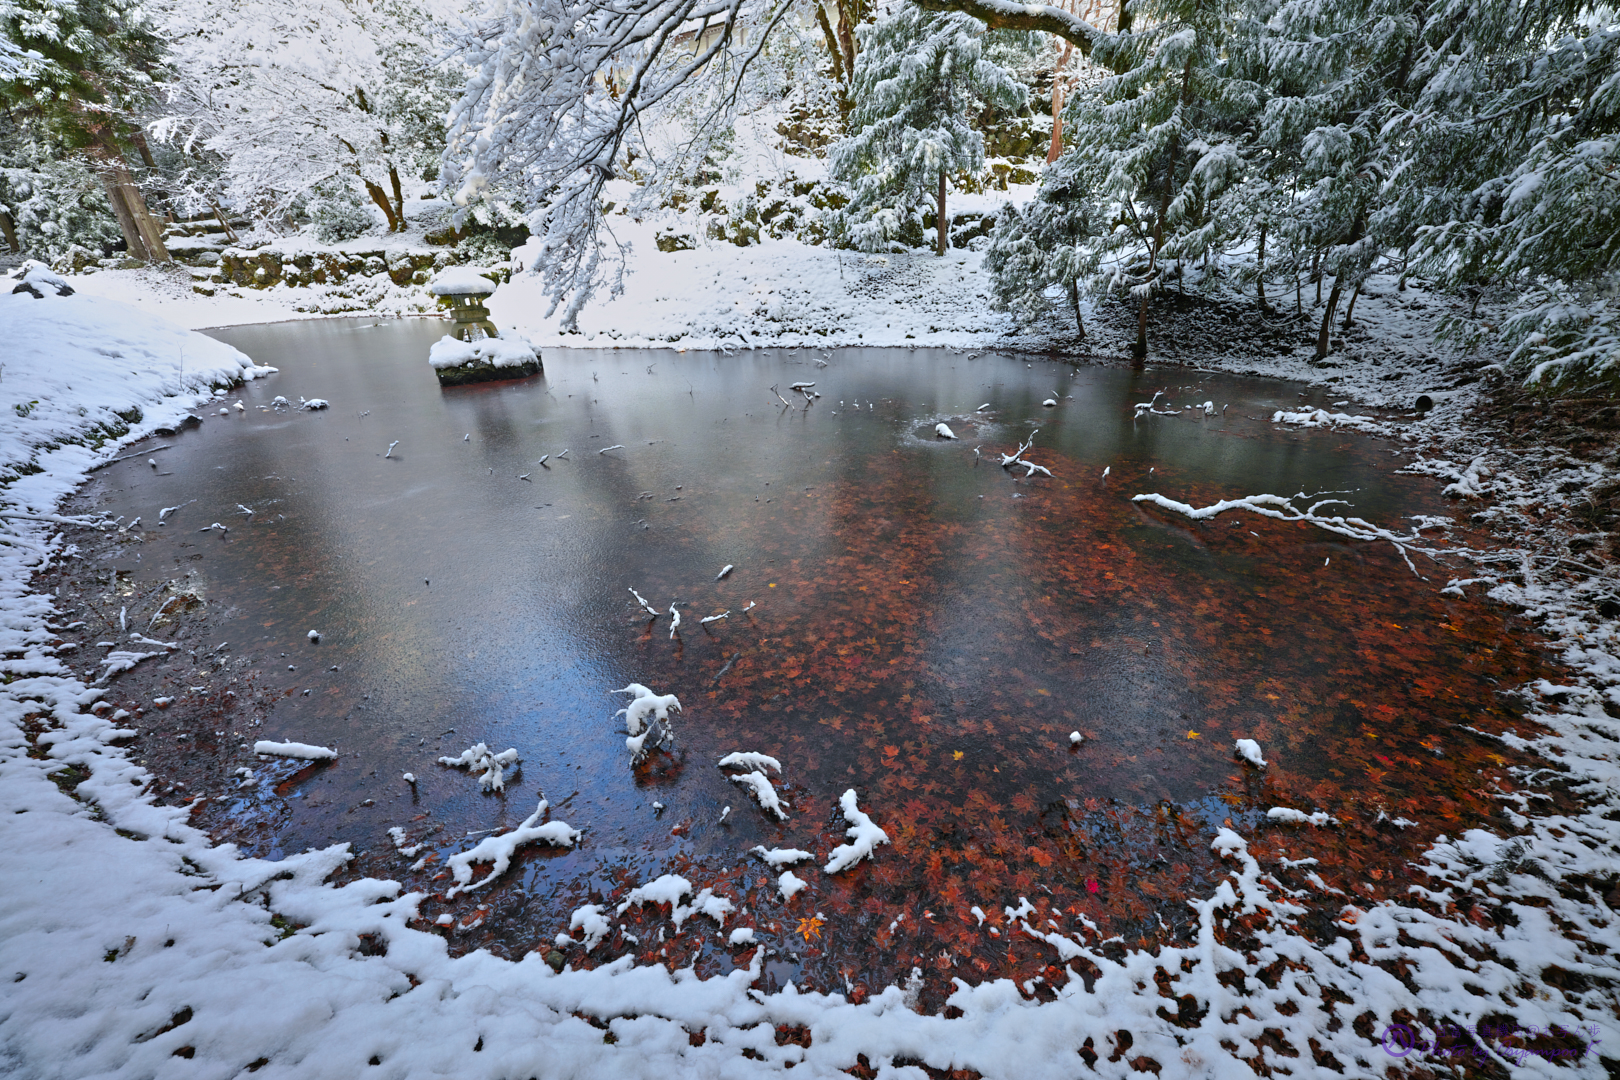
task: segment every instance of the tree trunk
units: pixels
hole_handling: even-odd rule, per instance
[[[1082,319],[1078,290],[1078,281],[1070,281],[1068,289],[1069,298],[1076,322],[1078,336],[1081,341],[1085,341],[1085,330]]]
[[[130,141],[135,146],[144,166],[149,169],[156,169],[156,163],[144,135],[141,130],[137,129],[130,133]]]
[[[388,231],[399,231],[399,220],[389,202],[387,195],[381,187],[368,179],[362,178],[366,189],[373,201],[383,212],[388,222]]]
[[[1140,304],[1138,317],[1137,336],[1132,348],[1132,355],[1134,366],[1141,367],[1147,356],[1147,336],[1148,306],[1150,302],[1150,293],[1144,293]]]
[[[1050,165],[1060,156],[1062,147],[1062,121],[1061,116],[1064,97],[1062,74],[1069,60],[1073,46],[1067,41],[1055,65],[1052,92],[1052,135],[1046,161]]]
[[[167,251],[163,239],[162,230],[157,220],[150,212],[138,188],[133,182],[133,178],[129,178],[129,182],[123,185],[123,193],[139,229],[147,251],[152,260],[158,262],[171,262],[172,258]],[[126,169],[123,175],[128,176]]]
[[[826,8],[818,3],[816,7],[816,16],[826,40],[830,56],[834,80],[842,84],[848,81],[841,61],[842,55],[840,43],[827,16]]]
[[[853,30],[859,21],[858,0],[838,0],[839,21],[836,29],[843,56],[843,65],[852,80],[857,50],[857,41]]]
[[[230,226],[226,218],[217,203],[211,203],[212,208],[216,218],[224,229],[224,233],[229,243],[234,244],[238,242],[238,236]]]
[[[1315,361],[1323,361],[1330,353],[1330,338],[1332,318],[1341,294],[1342,278],[1336,275],[1334,284],[1331,289],[1320,327],[1315,356]]]
[[[946,204],[947,184],[945,171],[942,169],[939,175],[937,198],[937,214],[936,218],[937,232],[937,255],[942,256],[946,255],[949,244],[949,219],[946,212],[947,208]]]
[[[404,231],[406,227],[405,213],[403,208],[404,204],[401,182],[396,167],[390,164],[389,172],[398,224],[398,231]]]
[[[1351,321],[1354,307],[1362,286],[1361,283],[1357,283],[1354,288],[1348,304],[1345,317],[1343,323],[1343,331],[1348,332],[1351,326]]]
[[[171,260],[162,239],[162,230],[149,211],[118,147],[104,136],[98,156],[103,166],[104,184],[108,187],[110,200],[120,221],[131,255],[144,261],[167,262]]]
[[[8,212],[0,209],[0,235],[2,233],[10,251],[19,253],[21,249],[15,228],[15,221]]]
[[[1259,226],[1258,241],[1257,278],[1257,292],[1259,308],[1263,315],[1270,312],[1270,308],[1265,293],[1265,281],[1264,277],[1265,265],[1265,245],[1267,229],[1267,225],[1263,223]]]
[[[1313,307],[1318,305],[1322,302],[1321,288],[1322,290],[1321,251],[1313,252],[1312,277],[1315,282],[1316,292]]]
[[[109,172],[101,171],[101,179],[111,207],[118,221],[126,243],[126,253],[129,257],[143,262],[151,261],[140,230],[119,186]]]

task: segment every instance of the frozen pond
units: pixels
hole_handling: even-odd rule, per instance
[[[1407,458],[1358,434],[1273,429],[1270,411],[1319,401],[1296,385],[1181,371],[1095,368],[987,352],[867,350],[738,353],[548,352],[539,378],[441,391],[424,359],[443,323],[304,322],[215,332],[281,374],[242,389],[245,406],[172,438],[156,470],[142,458],[99,472],[88,492],[102,510],[144,519],[146,540],[115,560],[131,584],[193,570],[207,600],[205,632],[187,645],[252,658],[265,719],[247,731],[218,685],[176,689],[222,711],[228,731],[198,746],[258,769],[262,779],[206,812],[214,826],[259,854],[351,840],[365,869],[428,891],[465,834],[521,823],[543,788],[558,818],[586,833],[575,852],[530,849],[495,889],[423,911],[490,910],[456,947],[545,948],[574,908],[674,869],[753,908],[781,956],[771,978],[880,987],[918,964],[939,980],[1040,972],[1052,954],[990,934],[971,915],[1038,896],[1133,943],[1186,926],[1185,896],[1205,893],[1222,873],[1207,847],[1226,818],[1265,839],[1269,806],[1330,811],[1341,828],[1274,833],[1278,847],[1322,857],[1321,877],[1343,889],[1404,894],[1401,861],[1426,840],[1496,812],[1478,770],[1501,766],[1500,749],[1457,730],[1521,725],[1496,691],[1536,670],[1535,653],[1499,610],[1437,594],[1447,571],[1420,563],[1420,582],[1394,550],[1239,513],[1196,524],[1129,499],[1150,491],[1196,505],[1258,492],[1341,491],[1359,516],[1399,529],[1408,514],[1449,512],[1431,481],[1394,473]],[[784,905],[772,870],[746,855],[757,844],[827,852],[844,838],[836,801],[850,787],[893,843],[838,876],[801,868],[810,889]],[[612,690],[634,681],[680,697],[676,751],[632,769]],[[733,750],[776,756],[788,821],[775,823],[715,763]],[[723,968],[731,961],[706,919],[689,945],[615,939],[598,953]],[[434,760],[480,741],[521,753],[502,796]],[[329,745],[342,755],[329,766],[261,765],[238,747],[259,737]],[[1027,479],[992,462],[1038,428],[1032,458],[1055,475]],[[385,836],[396,824],[440,858],[414,873]],[[1213,401],[1216,415],[1132,416],[1159,389],[1175,407]],[[1262,775],[1233,758],[1234,738],[1258,739],[1271,765]],[[276,395],[329,399],[328,411],[260,410]],[[682,627],[637,613],[632,587],[659,609],[678,603]],[[787,390],[814,381],[814,405]],[[1423,822],[1405,833],[1376,816]],[[943,420],[961,441],[934,437]]]

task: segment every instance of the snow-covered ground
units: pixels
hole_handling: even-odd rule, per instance
[[[31,576],[48,561],[73,557],[73,525],[49,514],[91,468],[256,370],[232,349],[162,321],[193,327],[294,317],[276,296],[213,299],[153,286],[154,272],[106,271],[73,281],[75,296],[0,295],[6,355],[0,374],[0,464],[7,470],[0,560],[0,864],[0,1068],[28,1077],[534,1077],[659,1076],[843,1075],[862,1055],[879,1077],[922,1080],[916,1062],[999,1077],[1129,1076],[1148,1057],[1162,1078],[1290,1073],[1382,1074],[1391,1065],[1447,1068],[1468,1052],[1517,1075],[1607,1075],[1617,1066],[1616,986],[1620,986],[1620,771],[1614,761],[1620,706],[1620,646],[1615,618],[1599,614],[1613,578],[1572,573],[1548,557],[1553,534],[1517,523],[1557,517],[1579,497],[1567,480],[1614,466],[1562,459],[1557,449],[1510,455],[1469,425],[1479,371],[1437,354],[1425,343],[1439,300],[1378,278],[1359,304],[1346,367],[1314,368],[1303,346],[1259,354],[1223,325],[1161,330],[1169,350],[1215,367],[1328,382],[1369,425],[1424,447],[1417,467],[1459,485],[1460,508],[1523,542],[1511,562],[1485,562],[1462,588],[1520,607],[1554,640],[1569,671],[1565,685],[1529,688],[1548,736],[1535,742],[1572,809],[1538,809],[1537,777],[1520,777],[1512,837],[1476,830],[1435,843],[1407,903],[1343,908],[1335,933],[1296,923],[1297,907],[1228,828],[1213,843],[1232,873],[1211,895],[1187,897],[1198,918],[1193,942],[1153,953],[1123,949],[1031,921],[1026,899],[1007,896],[1006,919],[1090,973],[1038,999],[1032,985],[959,983],[948,1015],[919,1015],[905,986],[853,1005],[838,994],[751,991],[765,958],[735,926],[690,917],[681,933],[720,935],[745,965],[710,981],[623,959],[589,971],[553,971],[537,953],[514,963],[480,951],[456,958],[416,915],[422,898],[386,881],[322,884],[350,856],[344,845],[268,863],[210,843],[179,807],[157,806],[145,792],[150,776],[117,745],[126,734],[60,652],[54,597],[32,592]],[[694,348],[759,344],[1036,346],[1063,323],[1021,332],[989,308],[976,254],[855,257],[784,241],[642,255],[625,297],[589,306],[580,322],[590,341]],[[521,280],[494,296],[494,318],[551,347],[570,340],[540,316],[533,286]],[[1099,351],[1119,337],[1106,305],[1091,322]],[[857,844],[878,845],[849,795],[845,814]],[[1420,392],[1436,402],[1423,419],[1404,412]],[[808,1045],[778,1039],[778,1026],[809,1029]],[[1470,1031],[1429,1048],[1442,1022]],[[664,881],[664,892],[698,893],[689,883]]]

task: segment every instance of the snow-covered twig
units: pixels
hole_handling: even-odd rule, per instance
[[[467,767],[470,772],[481,772],[479,779],[481,789],[488,791],[504,791],[504,767],[518,760],[518,751],[512,747],[497,754],[492,752],[485,743],[480,742],[468,747],[459,757],[439,757],[439,763],[454,767]]]
[[[729,767],[739,767],[754,770],[768,768],[779,773],[781,769],[781,765],[778,759],[768,755],[752,752],[733,752],[720,760],[717,765],[722,768]]]
[[[781,800],[765,774],[757,771],[752,771],[741,774],[728,774],[728,779],[752,790],[762,809],[782,822],[787,819],[786,809],[791,806]]]
[[[1337,499],[1321,499],[1303,511],[1295,507],[1292,500],[1319,497],[1300,493],[1291,497],[1263,494],[1221,501],[1202,508],[1196,508],[1155,493],[1133,495],[1133,502],[1150,502],[1194,520],[1209,520],[1228,510],[1241,509],[1286,522],[1304,521],[1324,530],[1362,541],[1388,541],[1395,547],[1414,574],[1420,577],[1408,554],[1408,550],[1420,552],[1438,563],[1443,555],[1455,553],[1429,547],[1420,533],[1397,534],[1355,517],[1316,515],[1315,510],[1323,505],[1345,502]]]
[[[538,823],[550,806],[542,796],[535,812],[510,833],[486,838],[473,848],[450,857],[445,864],[458,884],[446,892],[446,899],[454,898],[458,894],[486,887],[506,870],[518,849],[530,843],[539,842],[559,847],[573,847],[583,834],[563,822]],[[472,879],[474,863],[492,863],[491,872],[475,884]]]
[[[886,832],[875,824],[870,817],[858,808],[855,789],[849,789],[840,797],[840,809],[850,826],[846,833],[851,841],[834,849],[824,871],[830,874],[838,872],[869,856],[877,845],[890,843]]]
[[[253,748],[255,754],[316,761],[321,760],[333,760],[338,756],[335,750],[324,747],[287,741],[280,743],[269,741],[257,741]]]

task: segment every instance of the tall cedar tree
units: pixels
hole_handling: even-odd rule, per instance
[[[828,158],[832,174],[850,183],[854,194],[838,219],[838,231],[858,248],[870,251],[886,250],[908,223],[918,220],[920,208],[933,201],[937,228],[936,252],[944,256],[950,240],[946,195],[952,174],[976,174],[984,165],[984,142],[972,121],[988,107],[1010,112],[1022,108],[1027,94],[1006,70],[981,56],[985,27],[975,19],[959,14],[932,15],[909,4],[860,33],[862,45],[851,84],[853,102],[849,126],[857,133],[836,145]]]

